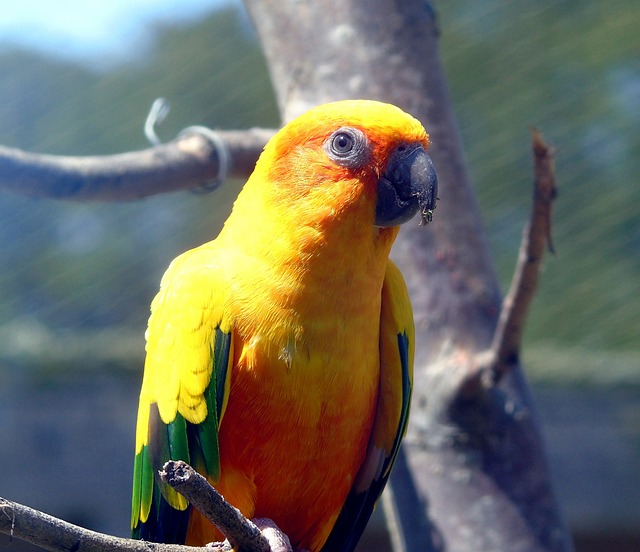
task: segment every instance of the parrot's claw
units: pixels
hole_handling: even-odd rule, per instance
[[[228,540],[221,542],[210,542],[205,545],[205,548],[211,549],[216,552],[232,552],[233,549],[231,545]]]
[[[259,518],[251,520],[259,528],[262,534],[270,544],[270,552],[294,552],[287,535],[283,533],[271,519],[267,518]]]

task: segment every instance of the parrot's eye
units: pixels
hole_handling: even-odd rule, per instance
[[[332,148],[336,154],[342,155],[346,155],[353,149],[354,145],[354,140],[349,134],[345,133],[338,133],[333,139],[332,144]]]
[[[369,153],[369,143],[364,133],[358,129],[347,127],[342,127],[335,131],[326,141],[324,147],[329,158],[339,165],[350,168],[356,168],[361,166],[367,161]]]

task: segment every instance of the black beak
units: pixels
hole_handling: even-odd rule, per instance
[[[385,172],[379,180],[377,189],[378,193],[375,217],[375,225],[379,227],[389,227],[399,225],[409,220],[420,210],[422,219],[421,224],[430,222],[436,203],[438,184],[436,172],[432,160],[421,145],[402,145],[390,157]]]

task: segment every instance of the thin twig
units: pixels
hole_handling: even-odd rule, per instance
[[[190,466],[182,461],[168,461],[160,472],[160,478],[181,494],[225,535],[234,549],[244,552],[270,552],[270,544],[255,524],[242,515],[240,511],[228,503],[224,499],[208,482],[204,477],[199,474]]]
[[[0,190],[33,197],[85,201],[123,201],[180,190],[196,189],[215,178],[219,173],[219,156],[212,141],[201,133],[189,132],[170,142],[140,151],[106,156],[73,157],[29,153],[17,149],[0,146]],[[266,129],[253,129],[245,131],[220,131],[216,133],[226,146],[230,164],[229,176],[244,179],[252,172],[256,161],[264,146],[275,131]]]
[[[552,203],[556,196],[554,156],[554,149],[546,144],[541,134],[537,129],[532,129],[532,146],[534,161],[534,179],[533,200],[530,220],[523,233],[518,261],[508,294],[504,300],[491,348],[490,365],[485,375],[490,377],[488,383],[494,383],[500,380],[518,361],[525,321],[537,286],[541,264],[545,248],[554,253],[551,237],[551,219]]]
[[[423,499],[419,495],[409,463],[407,452],[407,444],[405,440],[399,451],[390,479],[381,499],[393,552],[409,552],[416,549],[414,544],[420,542],[420,551],[425,552],[435,552],[440,550],[436,532],[431,526],[428,516],[428,508]]]
[[[116,537],[96,532],[80,527],[20,504],[5,499],[0,497],[0,532],[17,539],[29,542],[41,548],[54,552],[67,552],[71,550],[78,552],[202,552],[203,548],[170,544],[160,544]],[[207,552],[222,552],[222,548],[208,548]]]

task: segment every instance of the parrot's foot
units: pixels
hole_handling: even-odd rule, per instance
[[[251,520],[258,528],[263,536],[267,541],[269,545],[269,552],[294,552],[289,540],[287,536],[283,533],[271,519],[265,518],[259,518]],[[213,552],[233,552],[234,549],[228,540],[221,542],[210,542],[205,546]],[[307,552],[302,550],[297,550],[295,552]]]
[[[221,542],[209,542],[203,546],[206,548],[208,548],[213,552],[231,552],[234,550],[228,540]]]
[[[205,548],[209,549],[213,552],[231,552],[234,550],[228,540],[226,540],[222,542],[210,542],[205,545]]]
[[[265,518],[258,518],[251,521],[259,528],[262,534],[270,544],[270,552],[293,552],[293,550],[288,537],[277,526],[271,519]]]

